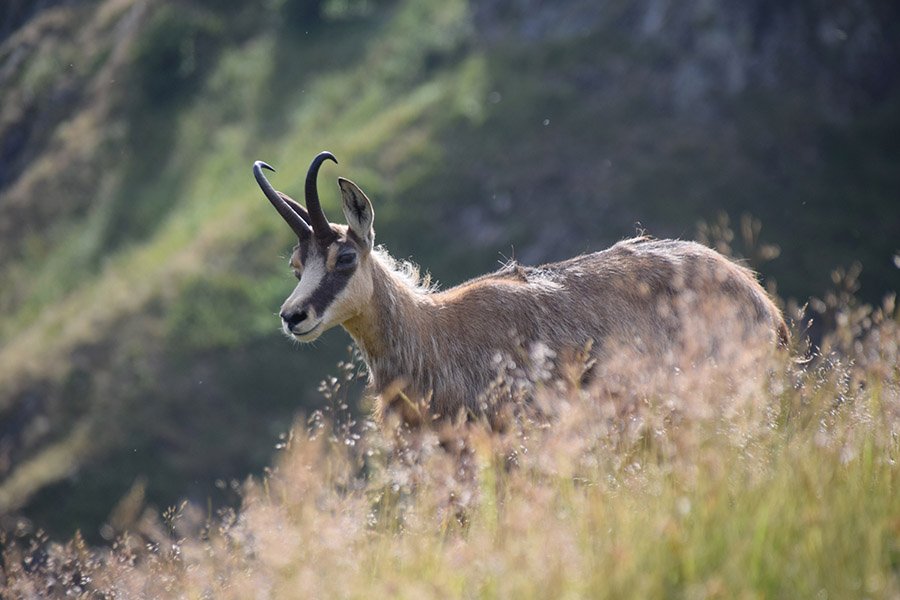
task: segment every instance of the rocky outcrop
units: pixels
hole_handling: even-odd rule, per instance
[[[837,119],[843,112],[859,110],[884,100],[897,89],[900,75],[900,4],[878,0],[858,0],[836,3],[808,1],[797,2],[721,0],[654,0],[591,2],[576,0],[549,2],[538,0],[490,0],[473,2],[474,20],[481,39],[487,44],[512,43],[530,44],[553,43],[593,35],[614,40],[622,53],[636,52],[635,58],[650,59],[680,111],[695,111],[698,103],[712,103],[716,97],[737,95],[756,85],[772,90],[803,85],[826,97]]]

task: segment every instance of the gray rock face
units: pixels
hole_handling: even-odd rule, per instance
[[[488,0],[473,3],[475,25],[482,40],[488,44],[559,42],[592,35],[605,36],[619,40],[623,52],[653,52],[658,75],[668,80],[666,86],[677,109],[691,111],[720,95],[734,96],[757,84],[771,89],[803,83],[826,95],[836,113],[855,111],[886,98],[900,80],[900,9],[896,3],[874,0],[855,0],[841,3],[716,0],[638,0],[634,2],[567,0],[548,2],[540,0]]]

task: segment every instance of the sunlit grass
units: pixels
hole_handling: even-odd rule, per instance
[[[772,361],[768,376],[745,382],[720,373],[721,380],[699,370],[624,391],[551,384],[539,393],[540,416],[525,408],[502,434],[479,422],[408,431],[389,424],[356,423],[347,408],[347,387],[360,375],[352,362],[321,385],[330,407],[298,425],[283,442],[275,465],[266,475],[241,485],[242,506],[212,515],[188,503],[165,511],[161,518],[148,509],[110,549],[89,549],[77,539],[65,546],[42,539],[8,539],[2,565],[7,594],[55,597],[70,593],[103,593],[121,597],[488,597],[729,598],[740,597],[896,597],[900,592],[900,467],[896,461],[900,452],[900,316],[889,303],[857,323],[846,306],[843,328],[828,335],[826,343],[850,335],[852,351],[814,356],[801,364],[783,354]]]

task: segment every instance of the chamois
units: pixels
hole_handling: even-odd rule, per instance
[[[397,261],[375,244],[372,202],[353,181],[338,178],[346,225],[329,223],[317,194],[317,174],[324,160],[338,161],[330,152],[316,155],[307,172],[305,187],[306,208],[273,187],[262,171],[275,169],[258,160],[252,170],[261,190],[299,238],[289,262],[299,282],[279,310],[285,335],[302,342],[310,342],[340,323],[355,340],[366,363],[379,414],[395,405],[405,420],[416,421],[423,405],[433,417],[485,413],[484,394],[505,370],[517,364],[526,370],[536,354],[560,358],[587,352],[595,364],[627,351],[651,359],[676,356],[693,346],[696,356],[715,358],[726,343],[743,347],[772,347],[787,340],[787,330],[781,314],[751,272],[710,249],[694,242],[640,237],[624,240],[605,250],[538,267],[526,267],[510,262],[498,270],[442,292],[433,289],[410,263]]]

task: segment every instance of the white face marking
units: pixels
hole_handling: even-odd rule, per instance
[[[310,298],[321,283],[326,273],[324,258],[312,253],[304,266],[300,280],[291,294],[282,305],[282,312],[286,311],[307,310],[310,314],[310,318],[300,326],[310,334],[308,335],[297,335],[291,331],[287,323],[282,320],[282,328],[285,334],[300,341],[311,341],[317,338],[321,331],[321,315],[316,315],[307,304]]]
[[[317,256],[311,256],[306,263],[300,280],[294,290],[285,303],[286,306],[299,306],[307,301],[319,286],[326,273],[324,258]]]

